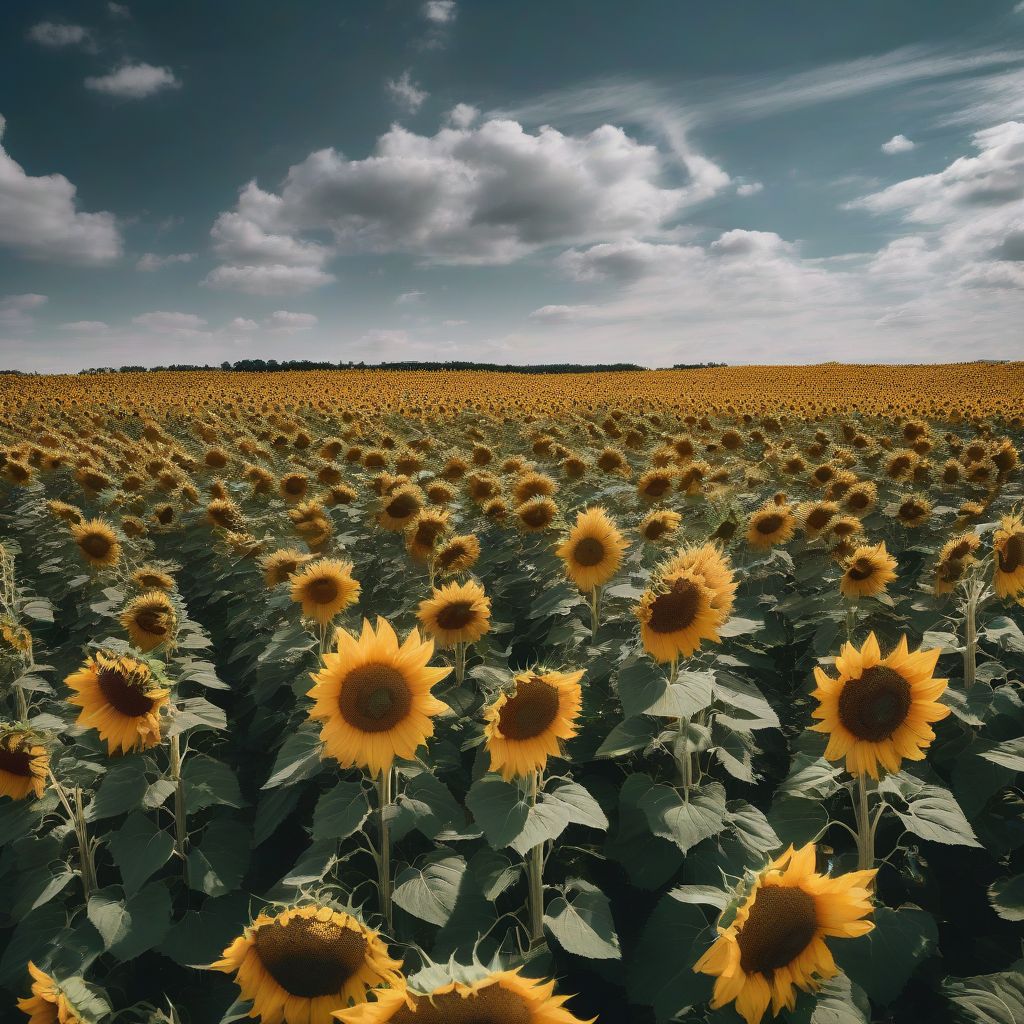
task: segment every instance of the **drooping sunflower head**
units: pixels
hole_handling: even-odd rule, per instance
[[[840,511],[838,504],[832,501],[816,501],[807,504],[800,509],[801,526],[808,539],[813,539],[821,535],[839,515]]]
[[[233,500],[225,497],[212,499],[207,506],[207,520],[213,527],[221,529],[237,529],[242,525],[243,519],[241,510]]]
[[[427,992],[385,990],[375,993],[377,1001],[334,1012],[335,1019],[343,1024],[594,1024],[594,1020],[585,1023],[564,1007],[567,997],[554,995],[554,982],[524,978],[516,971],[494,971],[469,984],[455,981]]]
[[[298,472],[291,472],[283,475],[278,484],[278,491],[281,497],[288,503],[294,503],[302,500],[306,495],[309,484],[309,480],[306,474]],[[327,483],[332,481],[321,481]]]
[[[360,583],[352,576],[353,566],[351,562],[327,558],[321,558],[310,562],[295,571],[291,578],[291,597],[294,602],[301,604],[303,616],[324,626],[357,600],[361,590]]]
[[[637,483],[637,493],[641,500],[647,502],[654,502],[660,500],[672,491],[676,475],[674,468],[663,467],[649,470],[642,474]]]
[[[571,739],[576,733],[576,721],[582,705],[581,670],[568,673],[538,670],[519,674],[515,677],[509,690],[501,693],[485,712],[485,735],[491,770],[500,773],[508,781],[514,777],[525,778],[535,771],[543,770],[549,756],[560,756],[560,741]]]
[[[711,542],[700,545],[688,545],[681,547],[665,565],[662,571],[663,575],[682,570],[693,572],[711,593],[711,607],[721,614],[724,620],[733,609],[737,584],[729,558],[716,543]]]
[[[563,561],[567,575],[582,591],[587,592],[607,583],[619,569],[627,544],[616,525],[603,508],[595,506],[579,514],[565,541],[556,549],[556,553]]]
[[[930,501],[922,495],[916,494],[905,497],[900,501],[895,510],[895,515],[899,522],[909,528],[917,528],[924,524],[931,515],[932,506]]]
[[[548,475],[534,471],[526,471],[517,478],[513,485],[512,492],[517,504],[522,504],[537,496],[550,496],[556,493],[559,485]]]
[[[33,962],[29,961],[27,966],[31,983],[31,996],[17,1000],[17,1006],[29,1019],[28,1024],[86,1024],[86,1018],[76,1006],[65,990],[65,986],[72,979],[67,979],[62,983],[36,966]]]
[[[175,581],[171,575],[156,566],[144,565],[131,574],[131,582],[141,590],[153,590],[172,591],[175,586]]]
[[[897,577],[896,571],[897,560],[888,553],[884,541],[875,546],[862,546],[855,549],[846,562],[840,582],[840,591],[843,596],[851,599],[868,596],[875,596],[885,591],[889,583]]]
[[[481,552],[481,547],[478,538],[472,534],[464,534],[451,537],[434,555],[434,566],[437,573],[443,576],[449,576],[467,572],[476,564]]]
[[[449,530],[451,513],[443,508],[435,507],[428,507],[423,509],[415,516],[406,529],[406,547],[411,557],[416,561],[425,562],[432,557],[440,541]]]
[[[815,992],[823,982],[839,973],[825,938],[856,938],[872,930],[874,924],[866,919],[873,909],[870,887],[875,870],[851,872],[834,878],[816,872],[816,852],[813,843],[796,850],[791,847],[759,873],[743,894],[728,927],[718,926],[718,938],[694,965],[694,971],[715,977],[711,1007],[718,1010],[731,1002],[746,1024],[759,1024],[770,1004],[776,1017],[782,1008],[794,1009],[798,991]]]
[[[151,590],[140,595],[128,603],[119,617],[119,621],[128,634],[134,646],[142,652],[148,652],[173,639],[177,618],[173,603],[165,592],[157,590]]]
[[[264,556],[261,562],[264,573],[264,579],[268,589],[272,589],[282,583],[289,580],[301,566],[311,560],[311,555],[296,548],[284,548]]]
[[[55,499],[47,501],[47,507],[50,513],[56,518],[64,522],[71,524],[81,524],[84,518],[81,510],[77,506]]]
[[[425,631],[443,648],[450,648],[459,643],[474,643],[490,629],[490,600],[479,583],[473,580],[462,583],[452,582],[434,591],[431,597],[421,602],[418,609],[417,616]]]
[[[515,511],[519,527],[525,532],[530,533],[542,532],[550,527],[558,514],[558,508],[552,499],[548,497],[536,497],[518,506]]]
[[[401,962],[392,959],[380,936],[353,917],[320,904],[290,908],[274,915],[262,913],[224,951],[221,958],[209,967],[234,976],[243,1000],[252,1001],[251,1016],[287,1024],[333,1024],[332,1012],[353,1003],[364,1003],[368,988],[384,985],[402,989]]]
[[[120,557],[121,545],[111,525],[98,517],[86,522],[71,525],[71,534],[82,556],[88,564],[98,568],[106,568],[115,565]]]
[[[102,649],[89,657],[80,669],[66,677],[65,684],[75,693],[68,702],[81,710],[76,722],[79,727],[96,729],[101,739],[106,741],[109,755],[156,747],[161,741],[160,712],[169,702],[169,691],[156,683],[148,665],[139,659]]]
[[[862,481],[852,486],[846,493],[843,503],[848,512],[858,516],[863,516],[871,510],[877,501],[877,486],[871,481]]]
[[[994,574],[994,586],[997,595],[1001,597],[1015,597],[1024,590],[1024,521],[1019,514],[1003,516],[993,536]]]
[[[446,705],[432,696],[429,690],[451,672],[451,668],[427,666],[434,651],[433,641],[422,641],[417,630],[412,630],[401,647],[392,626],[380,617],[375,628],[365,619],[359,638],[344,630],[337,630],[337,651],[323,655],[323,668],[312,677],[316,685],[308,692],[315,702],[309,717],[323,722],[321,733],[327,755],[336,758],[342,766],[359,765],[375,775],[390,768],[396,757],[412,758],[417,748],[434,733],[432,718],[448,709]]]
[[[662,574],[653,587],[645,592],[634,611],[640,622],[641,638],[645,650],[658,662],[669,662],[681,656],[690,657],[705,640],[719,642],[718,629],[726,617],[712,606],[713,595],[698,574],[689,569],[679,569]]]
[[[964,578],[974,561],[975,552],[979,549],[981,541],[977,534],[970,531],[951,538],[946,542],[941,550],[936,564],[933,590],[936,595],[943,595],[952,593],[960,581]]]
[[[757,549],[766,549],[783,544],[792,538],[796,528],[796,518],[791,507],[787,505],[778,505],[773,502],[769,502],[750,515],[746,536],[747,544]]]
[[[935,735],[930,725],[948,716],[950,708],[937,702],[948,682],[932,676],[941,648],[909,652],[906,637],[883,659],[876,637],[872,632],[860,650],[847,643],[835,662],[840,677],[834,680],[818,667],[814,671],[817,687],[813,695],[820,703],[811,716],[822,720],[811,729],[830,735],[825,757],[834,762],[845,757],[847,770],[854,774],[878,778],[879,766],[891,772],[898,772],[902,759],[922,760]]]
[[[18,801],[33,796],[38,799],[43,796],[49,767],[49,756],[40,738],[30,729],[21,726],[0,725],[0,797],[6,796]]]
[[[423,507],[423,493],[417,485],[405,484],[385,494],[382,500],[378,518],[381,526],[388,531],[401,532],[409,526]]]
[[[654,543],[667,539],[678,529],[682,519],[680,513],[667,509],[659,509],[651,512],[642,520],[638,528],[641,537],[646,541]]]

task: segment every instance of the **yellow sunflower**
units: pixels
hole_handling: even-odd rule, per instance
[[[895,513],[896,518],[905,526],[909,528],[917,528],[927,521],[931,514],[932,506],[930,501],[922,495],[910,495],[902,500],[896,508]]]
[[[449,531],[450,511],[435,507],[421,509],[406,529],[406,547],[411,557],[416,561],[425,562],[431,558],[439,541]]]
[[[711,607],[721,614],[724,618],[730,614],[733,608],[737,584],[728,558],[716,543],[706,543],[702,545],[688,545],[681,548],[665,565],[663,572],[669,574],[682,570],[693,572],[711,593]]]
[[[401,963],[391,958],[381,937],[355,918],[320,904],[284,910],[275,916],[262,913],[224,951],[221,958],[209,967],[234,976],[243,1000],[253,1002],[248,1016],[261,1019],[262,1024],[332,1024],[332,1012],[353,1003],[365,1002],[367,989],[384,984],[402,988]]]
[[[95,518],[84,523],[71,525],[71,534],[82,555],[90,565],[102,568],[113,566],[119,561],[121,546],[112,527],[102,519]]]
[[[640,523],[638,529],[641,536],[645,541],[652,542],[662,541],[672,535],[679,527],[682,517],[678,512],[666,509],[651,511]]]
[[[556,549],[556,553],[564,562],[567,575],[585,593],[607,583],[619,569],[627,545],[616,525],[602,507],[591,507],[579,514],[565,541]]]
[[[840,592],[844,597],[851,598],[874,596],[885,591],[889,582],[897,578],[895,570],[898,561],[888,553],[884,541],[875,546],[862,546],[855,549],[847,560],[840,582]]]
[[[998,597],[1015,597],[1024,590],[1024,521],[1018,514],[1003,516],[993,536],[994,570],[994,587]]]
[[[0,797],[6,796],[18,801],[33,796],[37,799],[43,797],[49,766],[49,758],[46,749],[32,731],[22,728],[7,726],[0,728]]]
[[[169,690],[157,686],[146,663],[129,656],[120,656],[113,652],[101,650],[88,658],[83,667],[66,677],[65,684],[76,693],[68,702],[82,709],[76,721],[79,726],[96,729],[101,739],[106,740],[109,755],[151,748],[161,743],[160,712],[169,702]]]
[[[759,1024],[770,1003],[775,1017],[784,1007],[793,1010],[798,991],[813,992],[826,980],[839,974],[825,938],[855,938],[872,931],[874,924],[864,919],[873,911],[870,887],[876,870],[855,871],[833,878],[816,873],[816,849],[811,843],[796,851],[792,846],[757,876],[727,927],[718,926],[718,938],[695,964],[694,971],[716,977],[711,1007],[717,1010],[732,1002],[747,1024]]]
[[[434,555],[434,563],[435,571],[442,575],[453,575],[469,571],[477,561],[481,552],[481,546],[477,537],[472,534],[452,536]]]
[[[382,500],[378,521],[384,529],[395,532],[403,531],[414,521],[423,506],[423,493],[420,488],[414,485],[405,484],[388,493]]]
[[[956,586],[964,577],[968,569],[974,561],[975,552],[979,549],[981,542],[977,534],[968,532],[953,537],[945,543],[939,554],[935,570],[934,593],[940,595],[952,593]]]
[[[390,769],[395,757],[412,758],[417,748],[433,735],[432,717],[447,710],[447,706],[432,696],[429,690],[452,671],[450,667],[427,667],[434,650],[433,641],[423,641],[415,628],[400,647],[395,631],[385,619],[378,618],[375,630],[366,619],[358,639],[346,630],[337,630],[337,651],[323,655],[323,669],[312,677],[316,685],[309,692],[315,703],[308,716],[323,723],[321,734],[326,754],[337,759],[343,767],[355,765],[367,767],[373,776]]]
[[[472,984],[453,982],[429,992],[419,993],[394,989],[375,992],[376,1000],[334,1013],[335,1019],[343,1024],[594,1024],[593,1020],[584,1022],[564,1007],[568,997],[554,995],[554,982],[521,977],[518,971],[491,972]]]
[[[520,528],[527,533],[540,532],[550,527],[557,515],[558,511],[556,504],[549,497],[536,497],[518,506],[515,511]],[[491,514],[485,508],[485,514]]]
[[[948,682],[933,676],[941,648],[909,652],[906,637],[902,637],[897,647],[884,659],[873,632],[858,651],[852,644],[846,643],[835,663],[840,677],[835,680],[816,667],[814,673],[818,686],[813,695],[820,703],[811,716],[822,721],[810,728],[830,735],[824,757],[833,762],[845,757],[847,770],[858,776],[866,774],[877,780],[879,765],[891,772],[899,772],[901,759],[924,760],[926,747],[936,738],[930,724],[948,717],[950,708],[937,702]]]
[[[296,548],[283,548],[264,556],[261,560],[266,586],[271,589],[290,579],[301,566],[310,561],[313,556]]]
[[[17,1001],[17,1006],[29,1019],[28,1024],[85,1024],[84,1019],[63,990],[63,985],[29,961],[27,965],[32,984],[30,997],[22,998]]]
[[[155,566],[144,565],[131,574],[131,582],[141,590],[155,590],[170,591],[174,589],[175,582],[172,576]]]
[[[655,586],[644,593],[639,604],[634,611],[641,624],[641,638],[645,649],[657,662],[669,662],[682,655],[690,658],[704,640],[719,641],[718,629],[726,618],[712,607],[712,594],[695,573],[687,569],[662,575]]]
[[[453,582],[433,591],[432,596],[419,604],[417,616],[425,631],[432,636],[441,648],[450,648],[459,643],[474,643],[490,629],[490,601],[481,585],[473,579],[461,584]]]
[[[301,604],[303,616],[324,626],[332,621],[334,617],[354,603],[360,595],[360,584],[352,575],[353,563],[336,559],[320,558],[297,570],[291,577],[291,595],[293,602]]]
[[[502,693],[485,711],[485,736],[491,771],[500,772],[507,782],[514,777],[526,777],[535,771],[543,770],[549,756],[560,756],[560,740],[570,740],[576,733],[575,721],[582,706],[582,692],[580,684],[584,670],[571,672],[527,672],[517,675],[510,690]]]
[[[779,505],[773,502],[768,502],[750,515],[746,535],[747,544],[758,549],[766,549],[783,544],[792,538],[796,528],[796,519],[789,505]]]
[[[148,652],[173,638],[176,622],[176,614],[170,598],[163,591],[153,590],[142,594],[130,601],[121,614],[119,620],[127,632],[134,646],[142,652]]]

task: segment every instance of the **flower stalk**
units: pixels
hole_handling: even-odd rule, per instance
[[[82,799],[82,789],[76,786],[73,792],[74,804],[69,798],[68,794],[51,769],[48,769],[49,778],[63,806],[74,829],[79,850],[80,877],[82,881],[84,897],[87,904],[96,886],[96,873],[92,847],[88,831]]]
[[[180,747],[180,734],[176,734],[169,739],[169,773],[174,785],[175,852],[182,862],[183,874],[187,885],[188,879],[187,840],[187,818],[185,804],[185,797],[181,771],[182,759]]]
[[[543,881],[543,843],[539,843],[528,851],[527,862],[529,895],[530,946],[538,945],[544,942],[543,921],[544,908]],[[540,773],[534,770],[530,777],[530,799],[531,807],[536,805],[540,788]]]
[[[393,894],[390,861],[390,806],[393,800],[393,782],[391,768],[380,771],[376,782],[379,816],[379,848],[377,858],[380,904],[386,932],[390,935],[393,931]]]

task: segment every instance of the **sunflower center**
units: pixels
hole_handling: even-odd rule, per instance
[[[876,742],[889,738],[905,720],[912,701],[910,686],[899,673],[885,666],[875,666],[864,670],[859,680],[850,680],[844,687],[839,700],[839,716],[843,725],[860,740]]]
[[[158,636],[163,636],[167,634],[166,615],[164,609],[157,607],[143,607],[136,612],[135,621],[138,628],[147,633]]]
[[[868,503],[868,495],[862,491],[853,491],[849,494],[848,501],[848,505],[852,508],[860,509],[866,507]]]
[[[398,496],[389,503],[386,510],[389,516],[396,519],[408,518],[418,510],[418,503],[412,495],[403,495]]]
[[[540,678],[535,677],[518,683],[515,694],[510,697],[499,711],[498,729],[508,739],[523,741],[531,739],[545,732],[557,716],[560,704],[558,690]]]
[[[667,477],[655,477],[646,483],[644,490],[647,495],[654,497],[660,497],[668,490],[671,482]]]
[[[815,507],[809,513],[807,517],[807,523],[812,529],[819,530],[829,523],[833,513],[827,508],[821,507]]]
[[[306,488],[306,479],[297,476],[286,478],[284,488],[287,493],[292,494],[301,494]]]
[[[647,539],[655,540],[661,537],[667,531],[667,526],[662,520],[653,520],[645,526],[645,535]]]
[[[847,570],[847,574],[850,579],[857,582],[862,582],[870,578],[875,573],[875,567],[871,559],[862,556],[856,559]]]
[[[900,506],[899,514],[903,519],[913,519],[922,515],[925,510],[918,502],[909,501]]]
[[[135,684],[125,675],[115,668],[105,668],[98,673],[98,683],[100,691],[108,704],[121,714],[130,717],[139,717],[149,714],[153,708],[153,701],[140,686]]]
[[[458,630],[464,628],[476,618],[472,602],[460,600],[451,602],[442,607],[437,614],[437,625],[446,630]]]
[[[367,941],[361,933],[328,921],[297,917],[284,924],[275,923],[259,927],[254,934],[254,944],[262,964],[275,981],[292,996],[304,998],[337,995],[352,976],[358,972],[365,962]]]
[[[1000,571],[1004,573],[1012,573],[1024,565],[1024,533],[1015,533],[1008,538],[1002,550],[998,552],[998,562]]]
[[[462,544],[452,544],[438,554],[437,559],[437,564],[442,568],[447,568],[457,562],[467,554],[466,550]]]
[[[793,961],[811,943],[817,928],[817,917],[814,897],[799,887],[777,886],[763,886],[758,890],[747,919],[737,937],[741,955],[741,967],[745,973],[770,974]]]
[[[373,733],[388,731],[406,718],[412,705],[412,696],[403,674],[391,664],[371,663],[352,670],[346,677],[339,698],[339,707],[342,715],[348,723],[363,732]]]
[[[111,541],[104,535],[97,533],[90,533],[83,537],[80,543],[81,548],[89,555],[95,558],[102,558],[106,556],[111,548]]]
[[[700,593],[696,584],[689,579],[681,578],[674,581],[670,590],[657,596],[651,604],[650,615],[647,625],[655,633],[670,633],[689,627],[696,618],[700,603]]]
[[[581,567],[591,567],[599,565],[605,557],[605,548],[601,541],[593,537],[586,537],[579,541],[573,550],[573,560]]]
[[[319,577],[309,582],[305,589],[306,594],[310,600],[319,605],[328,605],[337,599],[339,590],[337,581],[329,577]]]
[[[545,525],[551,520],[551,514],[549,509],[544,503],[539,503],[526,509],[522,516],[523,521],[528,525],[534,527],[540,527]]]
[[[29,752],[20,750],[12,750],[0,745],[0,771],[23,777],[30,777],[32,757]]]
[[[773,534],[780,529],[785,521],[784,517],[777,513],[771,513],[758,519],[755,524],[756,530],[760,533],[767,536]]]

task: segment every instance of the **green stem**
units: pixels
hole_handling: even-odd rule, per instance
[[[976,683],[977,661],[977,612],[979,593],[976,583],[972,581],[968,587],[965,605],[965,633],[964,662],[964,677],[965,689],[969,690]]]
[[[74,828],[79,849],[80,873],[82,881],[85,901],[88,902],[92,891],[96,888],[96,875],[81,796],[81,789],[76,787],[74,791],[74,807],[71,803],[66,792],[52,771],[48,769],[50,780]]]
[[[15,684],[14,688],[17,707],[17,721],[28,723],[28,703],[24,689],[20,686]]]
[[[467,654],[467,643],[463,642],[456,643],[455,658],[455,675],[456,687],[461,687],[464,681],[466,668]]]
[[[599,626],[600,618],[600,588],[595,586],[591,592],[590,606],[591,608],[591,622],[592,642],[596,642],[596,638]]]
[[[543,888],[543,843],[539,843],[528,852],[529,912],[531,945],[538,945],[544,941],[543,924],[544,903]],[[530,796],[531,806],[536,804],[539,791],[539,772],[535,771],[531,774],[530,787]]]
[[[175,850],[181,861],[184,878],[188,884],[187,839],[187,818],[185,804],[185,797],[181,771],[180,733],[171,737],[169,745],[169,771],[171,779],[175,783],[174,798],[175,842]]]
[[[855,808],[855,817],[857,828],[858,870],[873,869],[875,860],[874,847],[875,830],[871,818],[869,806],[869,798],[870,794],[868,777],[862,773],[857,779],[857,794]]]
[[[391,768],[381,771],[376,782],[378,797],[379,821],[379,837],[378,868],[380,901],[387,934],[393,933],[393,911],[390,860],[389,809],[393,799]]]
[[[848,600],[846,604],[846,617],[845,621],[846,635],[847,642],[852,644],[857,620],[857,607],[855,602]]]

